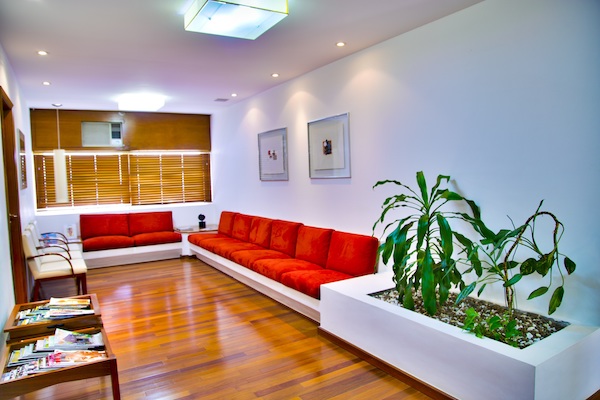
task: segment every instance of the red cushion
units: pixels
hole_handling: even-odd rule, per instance
[[[217,233],[199,233],[195,234],[192,234],[188,235],[188,241],[198,246],[200,242],[207,239],[220,238],[228,237],[227,236]]]
[[[83,251],[92,251],[112,249],[121,248],[134,247],[134,241],[132,237],[126,236],[121,236],[113,235],[111,236],[102,236],[89,238],[82,241]]]
[[[274,220],[272,224],[270,245],[270,249],[285,253],[291,257],[295,257],[296,241],[299,227],[303,224],[299,223],[279,220]]]
[[[251,224],[254,217],[247,215],[241,214],[237,214],[234,219],[231,236],[236,239],[247,242],[249,238]]]
[[[316,264],[322,267],[325,267],[327,259],[331,235],[334,230],[305,226],[301,226],[298,231],[297,246],[296,244],[295,258]]]
[[[319,270],[323,268],[313,263],[297,259],[262,259],[255,261],[252,265],[252,269],[257,272],[273,280],[280,281],[282,275],[286,272],[304,270]]]
[[[252,264],[256,261],[262,259],[275,259],[290,258],[288,255],[274,250],[262,249],[264,250],[244,250],[232,252],[230,256],[230,260],[248,268],[252,269]]]
[[[272,220],[267,218],[259,217],[254,217],[252,221],[249,238],[250,242],[258,245],[265,248],[269,248],[271,238]]]
[[[320,299],[320,286],[324,284],[352,278],[353,276],[332,270],[322,269],[320,270],[298,270],[284,273],[281,277],[280,282],[285,285],[301,292],[313,298]]]
[[[145,233],[164,232],[173,231],[173,220],[171,211],[161,211],[159,212],[151,212],[133,213],[129,214],[129,234],[132,236]]]
[[[181,234],[177,232],[167,231],[162,232],[144,233],[133,236],[135,246],[140,246],[160,244],[179,242],[181,242]]]
[[[216,237],[204,240],[197,243],[198,246],[212,252],[216,252],[216,248],[225,245],[233,243],[238,243],[241,241],[225,236],[220,237]]]
[[[227,211],[223,211],[221,214],[218,229],[218,233],[225,234],[223,235],[231,236],[233,226],[234,218],[237,213]]]
[[[333,231],[331,238],[326,268],[347,274],[355,276],[370,274],[375,273],[378,245],[379,243],[376,237],[335,231]]]
[[[112,235],[121,236],[129,236],[129,220],[127,214],[82,214],[80,217],[80,232],[82,240],[102,236],[108,236]]]
[[[240,241],[235,242],[219,242],[214,246],[212,251],[217,254],[228,259],[230,259],[233,252],[244,250],[262,250],[263,248],[257,245],[251,243]]]

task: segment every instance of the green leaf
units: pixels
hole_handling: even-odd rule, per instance
[[[477,293],[478,298],[480,295],[481,297],[481,294],[484,290],[487,284],[488,283],[484,283],[480,288]]]
[[[548,273],[554,262],[555,251],[554,253],[554,251],[550,252],[550,253],[542,255],[536,264],[536,270],[540,275],[544,276]]]
[[[422,261],[422,276],[421,278],[422,288],[421,288],[424,305],[424,307],[428,314],[433,315],[436,313],[437,309],[436,301],[435,284],[435,279],[433,271],[433,260],[430,252],[428,248],[425,251],[425,255]]]
[[[472,293],[476,286],[477,282],[473,282],[466,287],[460,292],[455,301],[455,304],[459,304]]]
[[[528,298],[528,300],[530,300],[543,295],[549,290],[549,287],[543,287],[545,286],[541,287],[540,287],[532,292],[531,293]]]
[[[422,199],[426,209],[429,207],[429,202],[428,197],[426,180],[422,171],[418,171],[420,172],[417,172],[417,181],[421,194]]]
[[[406,288],[406,289],[403,301],[403,307],[410,310],[414,310],[414,304],[413,293],[412,289],[413,287],[412,283],[409,283]]]
[[[504,283],[503,287],[508,287],[513,285],[517,283],[523,276],[524,275],[519,274],[515,274],[514,276]]]
[[[576,268],[576,264],[572,260],[567,257],[565,257],[564,260],[564,266],[568,274],[572,274],[575,270]]]
[[[557,308],[561,305],[564,294],[564,287],[560,285],[554,292],[551,298],[549,305],[549,314],[551,314],[555,312]]]
[[[386,238],[385,244],[380,245],[380,250],[382,254],[382,259],[384,264],[388,264],[387,263],[393,251],[394,247],[394,243],[392,235],[391,235]]]
[[[439,231],[440,236],[443,250],[444,254],[444,259],[448,262],[450,261],[452,256],[453,250],[452,231],[447,220],[443,216],[442,214],[437,214],[437,222],[440,230]]]
[[[523,262],[520,267],[520,273],[523,275],[529,275],[536,271],[536,267],[537,261],[533,258],[529,258]]]
[[[459,194],[446,189],[441,192],[440,193],[440,197],[450,201],[455,201],[464,200],[464,198],[460,195]]]
[[[418,221],[417,232],[417,249],[421,249],[422,246],[426,236],[428,234],[429,228],[429,217],[427,214],[423,214],[419,219]]]

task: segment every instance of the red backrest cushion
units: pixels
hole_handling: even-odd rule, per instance
[[[123,236],[129,236],[129,219],[127,214],[82,214],[80,217],[80,231],[82,240],[94,237],[118,235]]]
[[[355,276],[370,274],[374,273],[377,260],[378,242],[377,238],[370,236],[334,231],[331,238],[326,268],[341,272]]]
[[[224,234],[228,236],[231,236],[233,226],[234,218],[237,213],[234,212],[224,211],[221,214],[218,229],[218,233]]]
[[[333,230],[306,226],[301,226],[298,231],[298,235],[296,249],[295,258],[316,264],[325,267],[327,259],[331,236]]]
[[[237,214],[234,218],[231,236],[236,239],[243,241],[248,241],[250,230],[251,224],[254,217],[248,215],[242,214]]]
[[[292,257],[294,257],[295,253],[298,230],[302,224],[300,223],[278,220],[274,220],[272,224],[271,232],[270,249],[279,251]]]
[[[159,212],[153,212],[133,213],[129,214],[130,235],[133,236],[139,234],[145,233],[166,232],[164,231],[173,232],[173,226],[172,211],[161,211]]]
[[[272,224],[273,220],[267,218],[259,217],[254,217],[252,221],[249,238],[250,242],[258,245],[265,248],[269,248],[270,244]]]

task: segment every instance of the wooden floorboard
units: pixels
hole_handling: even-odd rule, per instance
[[[309,400],[332,399],[394,399],[423,400],[429,397],[320,336],[317,324],[194,258],[170,260],[90,270],[88,274],[89,293],[96,293],[101,304],[102,318],[114,352],[117,357],[122,399],[296,399]],[[82,400],[111,399],[110,380],[105,377],[61,384],[20,397],[21,400]],[[45,288],[45,295],[69,295],[70,286],[60,285]]]

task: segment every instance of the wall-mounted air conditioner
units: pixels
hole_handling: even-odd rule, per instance
[[[123,145],[122,138],[122,122],[81,122],[82,142],[82,147],[105,147],[110,146],[115,147],[119,147]]]

